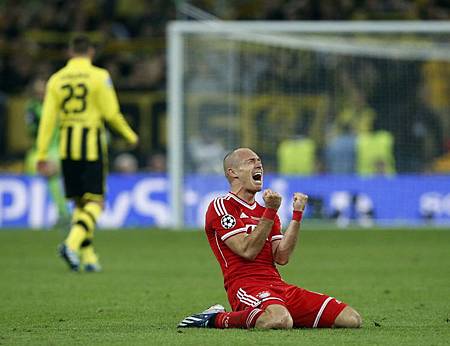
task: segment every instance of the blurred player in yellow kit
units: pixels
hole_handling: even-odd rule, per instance
[[[95,53],[94,45],[86,35],[77,35],[70,43],[69,52],[70,58],[67,65],[52,75],[47,84],[41,120],[38,131],[37,146],[38,171],[45,176],[52,176],[55,168],[49,161],[49,149],[55,126],[60,126],[59,155],[61,159],[66,197],[74,201],[75,207],[72,217],[72,225],[68,236],[59,248],[59,253],[73,271],[83,270],[93,272],[101,270],[92,242],[97,221],[104,207],[105,180],[107,172],[107,149],[105,123],[124,138],[131,145],[136,146],[139,138],[129,126],[122,115],[109,73],[104,69],[93,66],[91,62]]]

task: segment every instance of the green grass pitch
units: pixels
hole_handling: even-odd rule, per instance
[[[56,246],[63,236],[58,232],[14,231],[0,231],[0,345],[62,345],[73,344],[96,345],[373,345],[448,345],[450,341],[450,230],[395,230],[303,231],[294,256],[286,267],[280,269],[285,280],[309,289],[330,294],[348,303],[360,312],[364,320],[363,328],[357,330],[319,329],[301,329],[285,331],[176,329],[176,324],[188,314],[200,311],[214,303],[221,303],[228,307],[219,269],[203,233],[188,231],[180,232],[153,230],[143,231],[98,231],[96,242],[105,272],[97,274],[82,274],[70,273],[63,262],[56,256]]]

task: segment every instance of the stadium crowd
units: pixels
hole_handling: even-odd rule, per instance
[[[8,134],[12,128],[12,118],[19,118],[20,114],[12,114],[19,109],[11,106],[13,98],[24,98],[35,80],[41,78],[46,79],[58,68],[62,66],[66,58],[64,50],[68,38],[73,31],[87,31],[99,47],[99,55],[95,63],[109,70],[120,97],[130,91],[134,95],[165,93],[166,83],[165,29],[168,21],[178,18],[191,19],[179,9],[183,1],[172,2],[161,0],[104,0],[86,1],[52,0],[43,2],[35,0],[23,1],[4,0],[0,2],[0,156],[3,162],[14,162],[23,156],[26,146],[10,144],[15,141]],[[398,0],[370,1],[349,0],[331,1],[294,0],[224,1],[201,0],[188,2],[225,20],[349,20],[374,19],[450,19],[450,9],[448,3],[442,0],[418,0],[414,1]],[[142,120],[151,112],[159,114],[158,120],[151,122],[152,135],[142,137],[141,146],[132,154],[136,156],[138,169],[164,170],[165,139],[161,135],[165,126],[160,123],[165,121],[165,101],[159,99],[145,106],[144,111],[134,104],[125,102],[123,109],[133,125],[138,126],[138,132],[148,131],[148,121]],[[423,139],[424,133],[438,139],[424,156],[431,152],[433,158],[443,154],[447,138],[441,133],[442,125],[439,117],[431,117],[436,119],[424,125],[420,120],[411,130]],[[306,85],[301,74],[291,75],[299,77],[285,80],[286,71],[279,71],[278,75],[267,75],[275,71],[263,69],[256,78],[272,81],[274,89],[283,90],[287,93],[301,86],[311,89],[315,85]],[[377,90],[373,89],[367,106],[377,109],[376,128],[390,130],[397,143],[407,143],[401,138],[411,134],[395,128],[401,119],[393,123],[389,113],[381,112],[376,103]],[[397,147],[395,153],[400,171],[422,171],[430,169],[420,163],[409,165],[411,153],[415,153],[414,145],[423,145],[409,140],[407,148]],[[422,119],[430,118],[431,110],[418,101]],[[432,86],[438,76],[433,76],[433,68],[428,66],[428,84]],[[421,97],[421,90],[416,89],[413,95],[402,95],[416,100]],[[358,82],[353,81],[353,88],[358,90]],[[384,66],[377,66],[374,71],[381,70]],[[268,60],[267,66],[277,62]],[[284,66],[289,70],[289,61]]]

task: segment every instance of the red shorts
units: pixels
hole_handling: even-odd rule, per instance
[[[258,281],[243,280],[234,283],[227,291],[229,301],[233,311],[238,311],[258,307],[264,310],[268,305],[277,304],[285,306],[290,313],[295,327],[317,328],[326,327],[331,327],[339,313],[348,305],[333,298],[323,294],[310,291],[281,281],[273,283],[266,283]]]

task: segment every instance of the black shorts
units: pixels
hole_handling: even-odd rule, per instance
[[[105,168],[102,160],[91,161],[62,160],[62,167],[65,189],[66,198],[85,197],[101,198],[104,195],[105,187],[106,168]]]

